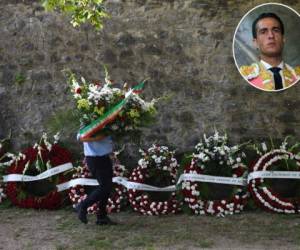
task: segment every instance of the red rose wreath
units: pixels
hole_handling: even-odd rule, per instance
[[[14,205],[25,208],[48,209],[56,209],[60,207],[64,200],[64,194],[56,190],[56,185],[68,180],[63,173],[61,173],[50,177],[46,180],[41,181],[25,182],[7,182],[6,193],[8,197]],[[72,161],[70,152],[57,144],[57,142],[50,144],[47,139],[47,135],[44,134],[40,143],[32,147],[26,149],[18,156],[13,158],[8,167],[7,172],[9,174],[28,174],[32,176],[42,173],[46,170]],[[47,185],[47,189],[42,192],[44,193],[36,193],[45,187]]]

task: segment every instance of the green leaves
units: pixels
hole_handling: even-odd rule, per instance
[[[103,28],[103,20],[109,17],[109,14],[107,13],[103,3],[105,0],[41,0],[43,6],[47,11],[51,11],[56,10],[71,16],[71,24],[75,27],[77,27],[84,23],[89,23],[94,26],[97,31]]]

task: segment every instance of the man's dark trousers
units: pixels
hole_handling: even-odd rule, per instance
[[[99,206],[99,213],[96,215],[100,217],[105,217],[107,213],[106,210],[107,203],[112,189],[112,185],[113,171],[111,159],[110,159],[108,154],[103,156],[86,156],[87,165],[91,173],[93,178],[97,179],[99,184],[88,196],[82,203],[82,208],[85,209],[97,202]]]

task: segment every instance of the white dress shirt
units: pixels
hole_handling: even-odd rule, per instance
[[[287,87],[285,85],[285,80],[283,74],[284,63],[282,60],[281,63],[275,67],[281,68],[280,72],[279,73],[282,79],[282,81],[283,87]],[[273,66],[262,60],[260,60],[261,64],[272,74],[273,78],[273,82],[274,82],[274,78],[273,73],[270,69],[271,68],[273,68]]]

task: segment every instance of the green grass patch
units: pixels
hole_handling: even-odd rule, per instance
[[[197,243],[196,242],[196,246],[203,248],[212,248],[214,244],[212,240],[204,239],[199,239]]]
[[[148,235],[137,235],[129,239],[128,238],[127,245],[130,247],[153,247],[153,242],[157,241],[152,237],[154,236]]]
[[[104,237],[105,238],[99,239],[100,238],[92,239],[88,239],[86,243],[90,250],[91,249],[113,249],[113,245],[111,241],[108,239]]]

